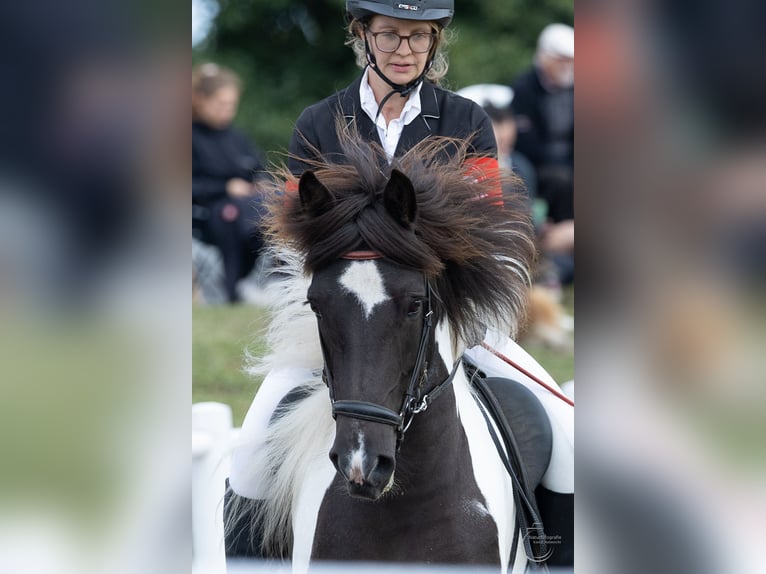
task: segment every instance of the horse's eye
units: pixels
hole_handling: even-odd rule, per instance
[[[407,311],[408,317],[413,317],[417,316],[422,308],[422,300],[418,299],[411,301],[408,307]]]

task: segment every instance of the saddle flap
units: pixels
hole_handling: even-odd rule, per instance
[[[530,490],[536,489],[549,465],[552,449],[552,428],[544,408],[533,392],[517,381],[503,378],[490,377],[482,379],[474,378],[473,385],[481,385],[479,396],[485,402],[484,394],[491,393],[500,408],[503,417],[497,416],[492,408],[487,409],[501,433],[507,448],[513,448],[522,464]],[[506,420],[510,429],[506,429]]]

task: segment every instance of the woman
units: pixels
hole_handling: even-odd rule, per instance
[[[297,121],[290,147],[289,169],[297,176],[308,167],[300,158],[312,159],[318,154],[334,161],[344,161],[335,125],[339,116],[349,123],[353,122],[361,135],[381,144],[390,158],[401,156],[423,139],[434,136],[444,136],[468,139],[475,158],[465,168],[473,176],[481,175],[477,171],[498,169],[495,138],[490,118],[478,104],[439,87],[438,82],[447,72],[447,63],[444,51],[446,26],[450,23],[454,12],[452,0],[424,0],[412,5],[395,0],[347,0],[346,7],[350,19],[348,44],[353,48],[363,72],[359,78],[344,90],[304,110]],[[231,488],[237,495],[255,499],[261,498],[260,485],[252,479],[263,447],[263,438],[271,416],[280,400],[295,387],[313,377],[311,370],[288,367],[272,370],[264,380],[243,422],[239,445],[232,453],[230,479]],[[523,354],[522,362],[534,361],[506,337],[494,337],[492,344],[506,355]],[[470,358],[481,366],[498,360],[482,348],[473,348]],[[571,492],[570,480],[565,477],[561,492]],[[492,375],[502,374],[502,366],[487,365],[493,368]],[[516,372],[508,367],[505,376],[512,377]]]
[[[214,64],[205,64],[194,70],[192,77],[192,167],[193,227],[199,239],[220,249],[223,261],[226,296],[229,302],[238,302],[237,282],[252,270],[262,246],[262,239],[257,225],[260,215],[257,187],[253,182],[263,170],[263,164],[259,153],[245,135],[231,126],[237,110],[241,89],[240,80],[234,73]]]

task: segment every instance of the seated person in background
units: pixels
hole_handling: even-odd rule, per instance
[[[203,242],[216,246],[220,250],[223,262],[226,297],[229,302],[240,301],[236,283],[252,271],[263,246],[263,241],[258,225],[262,215],[262,208],[258,193],[257,181],[264,171],[261,155],[246,135],[232,127],[231,123],[236,114],[241,92],[241,82],[234,73],[215,64],[207,63],[196,68],[192,75],[192,199],[195,212],[194,231]]]

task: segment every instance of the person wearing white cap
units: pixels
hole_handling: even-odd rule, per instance
[[[536,64],[543,73],[544,79],[554,86],[564,89],[573,87],[574,81],[574,31],[572,27],[561,24],[550,24],[544,28],[539,37],[536,56]]]
[[[533,66],[513,82],[514,98],[512,105],[516,119],[518,132],[516,148],[532,162],[537,173],[538,185],[538,197],[547,202],[547,218],[550,223],[557,224],[566,222],[565,228],[573,227],[574,211],[574,190],[573,186],[574,152],[574,28],[563,24],[550,24],[543,29],[539,37]],[[559,268],[561,283],[569,283],[573,278],[573,260],[570,253],[564,253]]]

